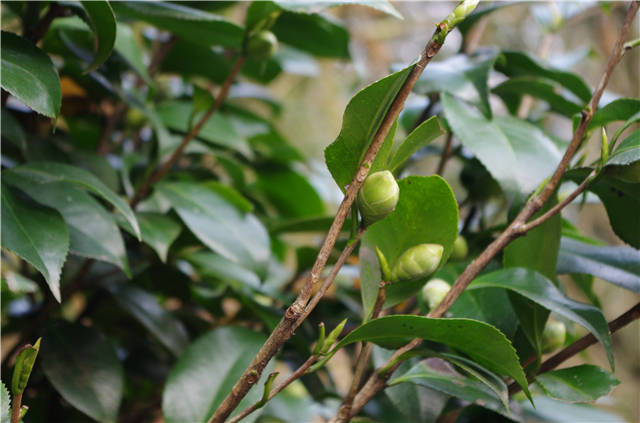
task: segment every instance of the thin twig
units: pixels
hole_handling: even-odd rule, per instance
[[[267,402],[278,394],[293,382],[303,376],[313,363],[318,359],[318,355],[312,355],[294,372],[281,384],[270,392],[268,397]],[[264,406],[264,404],[259,401],[243,410],[243,411],[227,421],[227,423],[236,423],[238,422],[256,410]]]
[[[609,59],[604,72],[595,90],[587,108],[583,110],[581,120],[565,153],[550,179],[539,194],[528,202],[514,220],[477,258],[472,261],[458,278],[445,298],[428,316],[436,318],[444,315],[471,282],[501,250],[513,240],[526,233],[523,229],[530,218],[542,207],[555,191],[575,152],[582,141],[588,125],[590,121],[613,71],[622,56],[624,42],[628,35],[632,23],[638,9],[639,3],[634,0],[629,7],[615,47]],[[408,344],[396,351],[382,368],[391,368],[383,374],[376,372],[372,375],[355,398],[351,412],[351,416],[357,414],[364,405],[378,392],[385,387],[387,381],[391,374],[400,364],[399,356],[419,345],[423,340],[415,339]],[[534,227],[530,225],[529,230]]]
[[[13,423],[19,423],[20,421],[21,409],[21,404],[22,400],[23,392],[14,395],[12,399],[12,405],[11,418],[10,422]]]
[[[32,32],[28,35],[28,39],[35,44],[41,39],[42,39],[47,32],[53,20],[58,17],[65,16],[70,12],[64,7],[57,3],[52,3],[49,8],[47,12],[36,25]]]
[[[318,254],[312,269],[310,279],[301,290],[295,301],[286,311],[284,316],[246,370],[207,423],[222,423],[236,407],[252,386],[256,383],[267,364],[275,354],[290,337],[295,329],[301,322],[301,316],[310,314],[310,308],[306,307],[308,302],[324,268],[359,190],[368,174],[374,159],[390,129],[401,111],[408,96],[423,70],[440,49],[444,38],[436,37],[449,29],[438,26],[434,35],[427,44],[419,60],[413,67],[389,108],[382,121],[351,182],[347,188],[343,199]]]
[[[435,174],[442,176],[447,162],[451,154],[451,150],[453,134],[452,132],[449,132],[446,138],[445,145],[440,157],[439,163]]]
[[[541,365],[536,376],[554,369],[563,362],[579,353],[594,344],[598,342],[594,335],[589,333],[544,361]],[[609,323],[609,329],[612,334],[634,321],[640,318],[640,302],[630,309]],[[512,394],[519,392],[522,388],[516,383],[512,383],[509,387],[509,393]],[[532,380],[535,376],[528,378]]]
[[[145,198],[150,187],[160,180],[180,158],[184,150],[192,139],[194,139],[201,129],[222,105],[228,96],[231,86],[246,60],[246,56],[240,55],[237,59],[225,80],[212,106],[202,118],[198,121],[184,137],[180,144],[167,161],[164,162],[149,178],[144,181],[130,202],[132,209],[144,198]]]

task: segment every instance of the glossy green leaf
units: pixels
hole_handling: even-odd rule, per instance
[[[1,125],[0,129],[2,137],[7,139],[10,141],[22,150],[26,150],[26,136],[24,130],[18,120],[14,116],[14,115],[5,108],[1,108]]]
[[[423,122],[410,133],[407,137],[392,153],[390,157],[386,168],[393,172],[410,158],[416,152],[444,133],[439,123],[438,119],[434,116]]]
[[[508,80],[493,88],[492,92],[502,98],[512,114],[516,114],[521,99],[525,94],[545,101],[549,106],[551,110],[564,116],[570,118],[581,111],[582,107],[580,105],[568,100],[561,95],[556,93],[554,86],[546,82],[533,80],[523,77],[516,77]]]
[[[189,346],[172,369],[165,386],[163,394],[162,407],[164,418],[167,423],[203,423],[208,420],[266,340],[266,336],[241,327],[224,327],[208,332]],[[236,409],[236,413],[261,398],[263,383],[257,382],[249,393],[240,403]],[[246,421],[253,422],[259,417],[260,413],[256,412],[247,417]],[[263,373],[268,375],[271,366],[268,366]]]
[[[525,236],[514,240],[504,249],[503,258],[503,267],[508,268],[521,267],[539,272],[551,281],[555,279],[562,224],[560,214],[558,213],[539,226],[528,232]],[[548,310],[517,294],[509,294],[510,301],[518,317],[521,327],[531,344],[539,356],[542,351],[542,334],[549,314]],[[555,194],[532,218],[538,217],[558,203]],[[536,254],[531,254],[531,251],[536,251]]]
[[[358,5],[365,6],[397,18],[402,19],[402,17],[389,1],[385,0],[350,0],[328,1],[306,1],[302,2],[293,0],[275,0],[275,3],[282,8],[287,10],[296,12],[315,13],[321,12],[327,9],[344,5]]]
[[[245,266],[261,274],[265,271],[267,262],[270,255],[270,243],[268,235],[261,223],[255,216],[240,209],[224,195],[219,183],[200,183],[177,182],[160,184],[157,188],[169,201],[184,222],[194,234],[208,247],[232,261]],[[228,192],[228,187],[223,187]]]
[[[108,289],[112,294],[117,304],[124,310],[130,314],[155,336],[160,342],[176,356],[180,355],[189,343],[189,339],[186,329],[183,324],[164,308],[153,295],[141,289],[130,284],[109,284]]]
[[[10,172],[5,176],[5,181],[20,188],[33,199],[42,204],[57,210],[62,215],[68,228],[70,241],[69,251],[75,254],[111,263],[121,268],[126,274],[130,275],[124,243],[113,216],[103,208],[99,202],[77,186],[65,181],[59,181],[39,183],[23,178],[18,174]]]
[[[542,387],[547,395],[555,399],[570,402],[587,402],[594,401],[603,396],[608,395],[613,388],[621,382],[612,374],[596,366],[587,364],[577,366],[548,372],[536,376],[536,383]]]
[[[589,185],[588,190],[596,194],[600,199],[604,205],[608,215],[611,226],[615,233],[624,241],[636,249],[640,249],[640,225],[638,225],[638,215],[637,211],[640,210],[640,183],[627,182],[616,177],[615,172],[615,167],[611,166],[606,168],[593,183]],[[591,170],[589,169],[576,169],[566,173],[567,178],[577,183],[581,182],[587,177]]]
[[[31,264],[42,273],[54,297],[60,302],[60,273],[66,258],[69,247],[69,234],[63,219],[56,211],[46,208],[35,207],[14,194],[2,183],[2,243],[3,247],[13,252]]]
[[[640,99],[630,98],[621,98],[611,102],[599,109],[595,112],[591,121],[588,126],[588,131],[608,124],[617,121],[626,121],[634,115],[640,110]]]
[[[111,55],[116,39],[116,23],[114,14],[109,2],[105,0],[93,0],[89,1],[81,1],[82,6],[86,12],[96,37],[96,43],[97,49],[95,57],[93,61],[89,66],[87,72],[95,70]]]
[[[1,64],[0,77],[3,88],[36,112],[52,118],[57,118],[61,104],[61,89],[58,74],[53,64],[48,56],[30,42],[21,37],[9,32],[2,31]]]
[[[442,343],[462,352],[486,368],[499,374],[511,376],[523,389],[528,394],[527,382],[515,351],[507,338],[494,327],[482,322],[468,319],[433,318],[405,315],[393,315],[370,320],[349,333],[334,347],[333,352],[353,342],[363,341],[372,342],[378,345],[389,345],[398,346],[416,338]]]
[[[117,53],[121,55],[129,64],[132,68],[148,85],[152,85],[153,83],[143,60],[143,52],[140,44],[130,26],[121,22],[117,22],[116,37],[114,47]]]
[[[409,66],[378,81],[361,90],[351,99],[344,112],[342,126],[340,133],[335,141],[325,149],[325,158],[327,166],[340,189],[344,191],[345,187],[351,182],[362,158],[379,128],[384,117],[395,97],[413,67]]]
[[[213,143],[239,152],[248,157],[251,157],[251,151],[247,143],[246,138],[242,136],[234,126],[231,120],[224,114],[217,112],[209,119],[198,133],[198,137],[202,139]],[[193,104],[188,102],[173,102],[160,105],[157,109],[158,116],[167,127],[185,133],[190,129],[189,124],[189,119],[193,110]]]
[[[111,5],[118,16],[140,19],[160,28],[170,31],[174,34],[194,42],[208,46],[220,45],[226,47],[239,48],[241,44],[243,35],[243,28],[221,16],[180,4],[157,1],[152,2],[116,2]]]
[[[515,3],[503,3],[502,2],[495,4],[491,4],[487,6],[482,4],[478,7],[469,15],[461,22],[456,26],[465,38],[473,26],[479,22],[482,18],[504,7],[511,5]]]
[[[564,273],[593,275],[615,284],[636,293],[640,294],[640,251],[632,248],[620,246],[602,246],[585,243],[571,238],[563,237],[558,258],[557,273]]]
[[[581,77],[573,73],[552,68],[540,63],[535,59],[525,53],[514,51],[504,51],[496,62],[495,69],[512,78],[526,76],[539,78],[556,83],[572,92],[575,96],[585,104],[591,99],[591,90]]]
[[[453,132],[466,148],[472,151],[501,186],[507,197],[512,200],[524,200],[546,178],[551,175],[562,155],[552,140],[537,127],[530,123],[510,116],[500,117],[496,116],[490,121],[469,106],[449,95],[444,93],[442,100],[445,116]]]
[[[297,13],[284,11],[278,18],[271,30],[280,41],[314,56],[343,59],[349,59],[349,33],[347,29],[337,23],[332,19],[316,14]]]
[[[492,114],[489,102],[489,91],[487,83],[489,74],[498,54],[496,49],[483,49],[471,55],[456,55],[440,61],[434,61],[429,64],[429,72],[422,73],[413,90],[422,94],[445,92],[459,96],[475,104],[486,117],[490,118]]]
[[[123,392],[124,380],[124,372],[113,345],[108,339],[94,328],[63,322],[57,322],[50,325],[45,329],[41,351],[41,366],[48,380],[67,402],[93,419],[104,423],[116,421]]]
[[[619,144],[607,161],[606,165],[628,165],[636,162],[640,160],[640,128],[632,133]]]
[[[0,382],[0,423],[10,423],[11,406],[11,402],[10,398],[9,393],[3,382]]]
[[[270,203],[278,210],[279,216],[286,218],[305,218],[323,215],[325,210],[323,201],[319,195],[305,177],[293,171],[283,168],[271,167],[258,172],[258,179],[254,186],[258,193],[266,196]]]
[[[375,251],[376,246],[381,250],[392,269],[401,254],[409,248],[421,243],[433,243],[442,245],[444,249],[441,264],[446,262],[453,248],[453,243],[457,235],[458,215],[457,204],[452,191],[446,181],[438,176],[423,177],[419,176],[410,176],[399,181],[400,197],[396,208],[388,217],[373,224],[365,232],[360,249],[361,281],[364,316],[368,317],[375,304],[381,275],[379,263]],[[391,284],[386,289],[387,301],[385,305],[391,307],[419,290],[426,281],[422,279]]]
[[[507,417],[511,417],[510,409],[506,408],[502,400],[497,394],[484,384],[478,381],[460,374],[450,365],[441,359],[435,358],[430,358],[419,363],[414,366],[407,372],[390,380],[388,384],[391,386],[401,383],[410,382],[436,390],[472,403],[476,403],[481,405]]]
[[[600,310],[593,306],[574,301],[567,297],[551,282],[541,274],[534,271],[522,268],[508,268],[482,275],[474,280],[467,289],[471,290],[487,288],[502,288],[513,291],[560,315],[581,325],[591,332],[604,347],[612,370],[614,367],[614,363],[610,332],[605,318]]]
[[[182,257],[195,267],[200,275],[205,278],[210,277],[223,281],[232,286],[238,283],[254,289],[260,289],[261,279],[252,271],[220,255],[207,251],[197,251],[199,252],[183,254]]]
[[[543,396],[537,396],[535,403],[535,410],[529,403],[521,403],[526,418],[530,421],[540,421],[556,423],[578,422],[619,423],[626,423],[627,420],[612,412],[606,411],[598,407],[584,404],[572,404],[556,400]]]
[[[142,241],[151,246],[158,255],[162,262],[166,262],[169,249],[172,243],[176,240],[182,229],[180,224],[170,217],[158,213],[144,212],[137,212],[136,217],[140,226]],[[128,232],[134,235],[133,230],[126,220],[122,219],[118,219],[118,224]]]
[[[62,163],[52,162],[33,162],[11,169],[11,173],[15,173],[17,177],[23,177],[35,183],[43,184],[52,182],[63,181],[77,185],[108,202],[114,206],[127,220],[134,230],[136,236],[140,239],[140,231],[137,221],[133,212],[126,202],[107,187],[95,176],[86,170]]]

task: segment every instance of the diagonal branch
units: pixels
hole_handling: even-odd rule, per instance
[[[470,283],[487,264],[505,247],[512,241],[536,226],[544,222],[540,221],[527,222],[536,212],[540,210],[556,189],[562,178],[574,154],[581,143],[604,90],[615,68],[623,54],[623,45],[628,35],[640,3],[634,0],[629,7],[615,47],[611,54],[604,72],[587,107],[583,110],[581,120],[565,153],[550,179],[539,194],[530,199],[514,220],[476,259],[472,261],[458,278],[447,295],[439,305],[429,313],[428,317],[441,318],[449,309]],[[384,373],[378,371],[372,375],[355,398],[351,412],[351,416],[355,415],[375,394],[384,388],[389,377],[399,365],[401,356],[421,343],[422,339],[414,339],[408,344],[396,351],[392,357],[380,368],[387,369]],[[559,207],[556,212],[560,211]]]

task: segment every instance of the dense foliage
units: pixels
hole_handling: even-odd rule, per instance
[[[349,32],[327,9],[349,3],[400,19],[399,13],[389,2],[98,2],[3,2],[1,61],[2,99],[2,423],[10,421],[10,402],[29,406],[23,421],[176,422],[208,422],[235,384],[248,380],[243,374],[274,330],[277,355],[256,372],[249,394],[231,407],[232,415],[258,402],[246,422],[312,422],[346,412],[344,421],[409,422],[563,421],[567,415],[596,420],[608,413],[586,404],[607,395],[617,384],[612,337],[593,283],[596,277],[636,294],[640,293],[640,99],[609,94],[591,111],[588,106],[596,89],[568,68],[557,68],[526,52],[479,46],[444,59],[435,57],[412,87],[416,63],[394,67],[394,72],[356,92],[345,109],[340,132],[325,150],[326,167],[348,202],[345,214],[333,216],[306,168],[306,159],[277,128],[282,102],[264,88],[284,73],[304,73],[317,59],[350,61]],[[574,204],[601,202],[614,232],[626,246],[612,246],[587,236],[559,213],[575,192]],[[464,47],[479,21],[492,19],[494,10],[528,5],[482,4],[467,0],[441,22],[428,45],[438,50],[453,27],[462,34]],[[589,332],[606,352],[607,368],[586,363],[558,370],[545,356],[570,345]],[[328,291],[308,318],[288,317],[294,300],[312,301],[325,277]],[[384,381],[362,408],[347,392],[354,370],[362,385]],[[427,154],[439,157],[438,172],[419,175],[411,164]],[[557,31],[575,10],[554,7],[548,17],[548,32]],[[545,187],[552,187],[540,210],[517,225],[518,213],[545,195]],[[547,118],[565,119],[574,129],[560,134],[547,127]],[[458,162],[460,185],[442,177],[446,164]],[[296,368],[303,370],[280,394],[267,398]],[[333,223],[343,224],[334,244],[321,243]],[[424,340],[390,363],[393,352],[415,338]],[[369,146],[381,135],[379,151],[367,162]],[[487,247],[503,235],[506,241],[496,252]],[[638,306],[623,318],[625,324],[639,316]],[[562,156],[575,145],[578,149],[562,167]],[[589,302],[576,301],[568,291],[579,291]],[[477,269],[471,263],[477,256],[488,261]],[[601,14],[608,6],[585,2]],[[403,108],[403,92],[412,88],[410,100]],[[599,143],[597,157],[588,154],[594,141]],[[278,332],[289,321],[301,326]],[[615,21],[622,28],[626,6]],[[457,290],[468,273],[472,282]]]

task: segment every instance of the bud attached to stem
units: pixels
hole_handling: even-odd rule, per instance
[[[278,43],[276,36],[271,31],[265,30],[261,30],[250,36],[247,46],[247,52],[248,56],[259,60],[265,60],[269,58],[277,51]]]
[[[447,294],[451,288],[449,284],[445,281],[441,279],[436,278],[430,280],[422,289],[422,297],[425,303],[428,305],[429,309],[433,309],[438,306]]]
[[[373,173],[368,176],[364,182],[358,194],[358,206],[363,219],[366,225],[369,225],[388,216],[396,207],[399,197],[399,187],[393,175],[390,171],[386,170]]]
[[[565,324],[561,322],[553,319],[549,319],[543,331],[542,348],[544,353],[548,353],[553,351],[563,346],[565,341],[566,335],[566,329]]]
[[[443,255],[443,246],[438,244],[420,244],[406,250],[398,259],[392,271],[392,279],[394,282],[429,277],[437,268]]]

